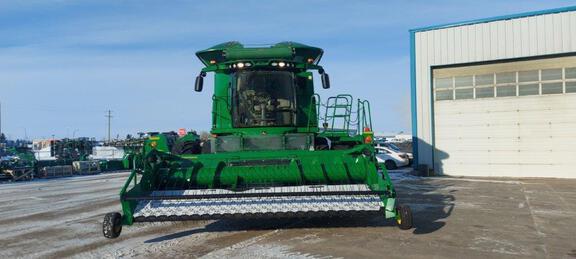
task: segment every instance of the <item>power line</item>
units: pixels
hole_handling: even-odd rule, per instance
[[[0,101],[0,135],[2,135],[2,104]]]

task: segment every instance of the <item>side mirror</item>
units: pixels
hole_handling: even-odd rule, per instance
[[[205,73],[203,71],[201,74],[196,77],[195,84],[195,88],[194,88],[196,92],[201,92],[203,88],[203,78],[205,75]]]
[[[330,88],[330,84],[329,75],[325,72],[321,74],[322,87],[325,89],[329,89]]]

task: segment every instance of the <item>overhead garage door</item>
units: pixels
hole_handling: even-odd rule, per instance
[[[437,172],[449,175],[474,176],[547,177],[563,177],[576,178],[576,57],[565,57],[461,67],[439,68],[433,70],[434,86],[434,168]]]

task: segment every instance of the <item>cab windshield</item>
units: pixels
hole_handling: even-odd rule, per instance
[[[291,72],[283,71],[243,71],[235,73],[235,83],[232,87],[232,93],[234,104],[234,127],[255,127],[278,126],[291,126],[295,125],[295,96],[294,77]]]

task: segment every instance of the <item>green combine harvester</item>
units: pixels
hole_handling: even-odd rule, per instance
[[[208,72],[214,72],[214,93],[212,97],[212,135],[209,141],[202,141],[193,133],[180,137],[169,134],[152,134],[145,142],[141,152],[132,156],[133,169],[119,195],[124,213],[106,213],[103,224],[103,235],[108,238],[118,238],[123,225],[131,225],[136,222],[148,222],[217,219],[226,218],[299,217],[377,214],[387,218],[394,218],[401,229],[411,229],[413,216],[408,206],[398,204],[395,190],[385,169],[378,166],[375,156],[369,102],[362,100],[355,100],[349,95],[340,95],[328,98],[322,103],[319,95],[314,93],[312,70],[317,70],[320,75],[323,88],[330,88],[329,76],[319,64],[323,49],[292,42],[284,42],[264,47],[247,47],[237,42],[229,42],[195,53],[205,66],[196,79],[195,91],[202,92],[204,78]]]

